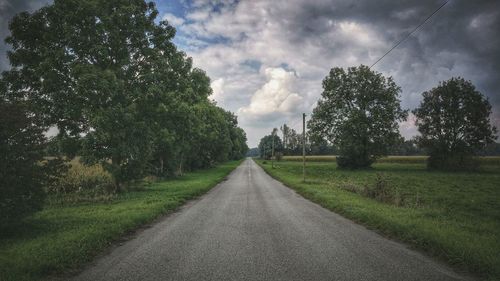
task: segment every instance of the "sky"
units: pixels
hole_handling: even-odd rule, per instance
[[[245,1],[225,0],[179,0],[165,1],[155,0],[159,13],[159,20],[166,20],[178,30],[174,41],[178,47],[192,57],[195,67],[205,70],[210,78],[213,91],[211,98],[220,106],[237,114],[240,126],[246,131],[250,148],[257,146],[260,138],[285,123],[301,132],[303,111],[309,116],[321,95],[321,83],[332,67],[345,67],[372,64],[442,4],[446,0],[406,0],[402,1],[372,0],[279,0],[268,1],[250,0]],[[435,16],[375,66],[373,70],[392,77],[402,90],[400,99],[403,108],[412,110],[420,104],[422,92],[432,89],[440,82],[455,76],[460,76],[472,81],[480,92],[487,96],[493,108],[492,123],[500,129],[500,0],[451,0]],[[0,0],[0,37],[8,36],[8,22],[14,14],[24,10],[32,11],[50,2],[50,0]],[[418,134],[411,113],[408,120],[400,124],[401,133],[406,139]],[[0,70],[8,69],[9,65],[5,55],[9,47],[0,42]]]

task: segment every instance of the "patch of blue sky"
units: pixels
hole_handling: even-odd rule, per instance
[[[157,21],[161,20],[162,15],[166,13],[170,13],[176,16],[184,19],[188,8],[185,3],[182,2],[184,1],[174,0],[170,0],[166,1],[162,0],[157,0],[155,1],[154,1],[159,12],[159,16],[157,19]]]
[[[283,62],[278,66],[289,72],[293,72],[296,76],[298,75],[297,71],[287,63]]]
[[[260,71],[259,70],[262,64],[259,60],[249,59],[241,63],[242,66],[247,66],[256,71]]]

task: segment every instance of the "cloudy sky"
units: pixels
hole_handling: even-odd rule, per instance
[[[250,147],[256,146],[260,138],[285,122],[298,129],[301,125],[301,113],[310,114],[321,93],[321,82],[331,68],[337,66],[345,67],[363,64],[370,65],[402,38],[446,0],[373,1],[369,0],[289,0],[258,1],[209,0],[191,1],[182,0],[165,1],[156,2],[161,17],[177,28],[176,44],[194,59],[195,66],[205,70],[212,80],[213,97],[220,106],[237,113],[241,127],[247,132]],[[453,76],[461,76],[472,81],[482,93],[488,97],[493,106],[492,122],[500,128],[500,0],[451,0],[443,9],[417,32],[375,66],[374,70],[393,77],[402,88],[402,107],[414,109],[420,101],[422,92]],[[50,1],[36,0],[0,0],[0,37],[8,35],[7,23],[14,14],[23,10],[33,11]],[[407,122],[401,124],[401,132],[407,139],[417,133],[410,117]],[[8,62],[5,57],[7,46],[1,42],[0,47],[0,69],[8,69]]]

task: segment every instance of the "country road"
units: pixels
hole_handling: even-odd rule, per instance
[[[178,212],[166,217],[153,226],[141,232],[133,239],[114,249],[108,254],[99,258],[78,275],[73,280],[290,280],[468,280],[447,267],[399,243],[389,240],[303,198],[266,174],[253,160],[247,159],[220,184],[200,199],[192,202]]]

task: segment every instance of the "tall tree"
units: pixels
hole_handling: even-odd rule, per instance
[[[13,46],[9,56],[13,68],[3,76],[9,83],[10,91],[19,99],[25,99],[36,105],[38,115],[43,117],[45,126],[57,126],[60,135],[75,139],[84,134],[83,155],[88,162],[102,162],[113,175],[119,188],[123,181],[141,176],[154,151],[151,147],[155,140],[156,128],[150,113],[165,105],[164,100],[177,96],[182,102],[193,103],[206,97],[207,87],[202,73],[191,68],[191,61],[170,42],[176,31],[166,21],[154,22],[158,12],[153,3],[147,3],[142,0],[95,0],[89,1],[67,0],[55,0],[53,5],[47,6],[31,14],[22,13],[14,17],[10,24],[11,36],[5,40]]]
[[[419,145],[428,151],[429,155],[428,164],[429,168],[457,170],[473,168],[476,163],[471,159],[474,152],[483,148],[488,144],[493,142],[495,138],[496,128],[491,125],[489,117],[491,113],[491,106],[488,100],[476,89],[472,83],[461,78],[451,78],[450,80],[440,83],[437,87],[423,93],[423,99],[418,108],[413,111],[416,117],[416,124],[421,135],[417,139]]]
[[[284,126],[279,127],[282,132],[283,140],[283,147],[286,154],[287,148],[289,137],[290,131],[290,127],[288,127],[286,123],[282,125]]]
[[[391,77],[387,78],[381,74],[371,70],[366,66],[362,65],[358,67],[351,67],[346,70],[338,67],[331,69],[329,74],[323,81],[323,89],[322,96],[313,112],[312,117],[307,125],[314,136],[325,138],[337,147],[339,155],[337,161],[339,167],[356,168],[369,166],[378,158],[386,154],[388,150],[400,137],[398,129],[398,121],[406,119],[407,112],[401,109],[399,97],[400,90]]]

